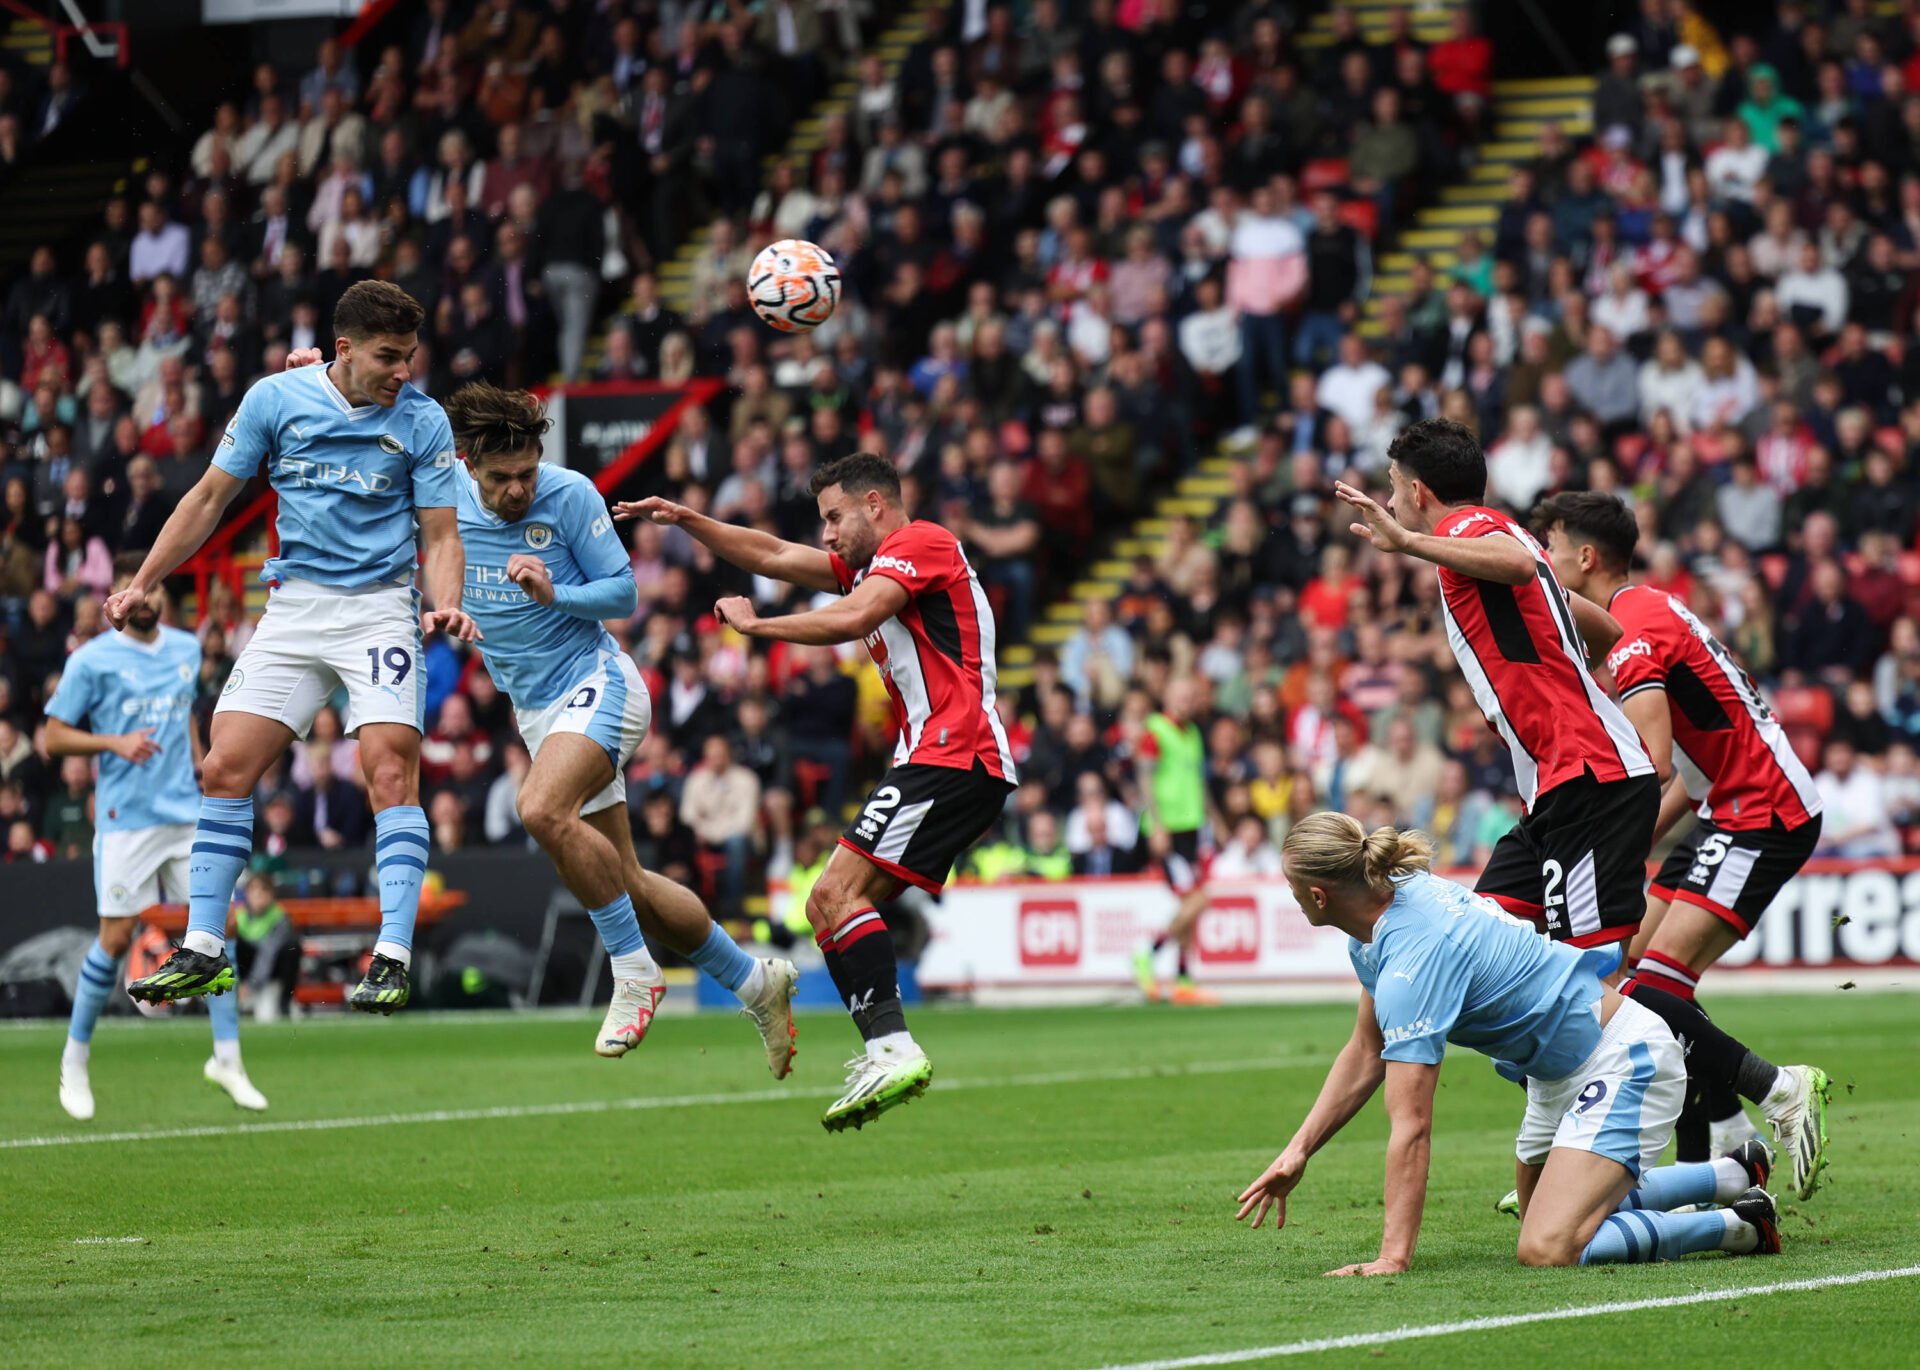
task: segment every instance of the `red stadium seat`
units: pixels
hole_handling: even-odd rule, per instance
[[[1374,237],[1379,227],[1379,212],[1377,203],[1369,198],[1342,201],[1338,209],[1338,217],[1341,222],[1352,227],[1370,239]]]
[[[1810,771],[1818,772],[1820,766],[1824,735],[1822,731],[1806,727],[1794,727],[1786,729],[1787,736],[1795,754]]]
[[[1833,725],[1834,705],[1831,693],[1822,686],[1806,687],[1783,687],[1774,692],[1772,703],[1774,710],[1782,725],[1790,731],[1799,728],[1811,729],[1822,735]]]
[[[1896,568],[1899,579],[1906,585],[1920,587],[1920,552],[1910,551],[1903,551],[1897,554]]]
[[[1302,170],[1300,181],[1301,192],[1309,194],[1325,189],[1340,190],[1350,182],[1349,163],[1343,158],[1320,158],[1308,162]]]

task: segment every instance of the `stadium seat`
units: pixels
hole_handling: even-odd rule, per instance
[[[1379,211],[1377,203],[1370,199],[1351,199],[1342,202],[1338,209],[1338,216],[1341,222],[1354,228],[1369,239],[1376,235],[1379,225]]]
[[[1303,193],[1311,194],[1323,189],[1341,190],[1348,184],[1351,178],[1348,162],[1343,158],[1319,158],[1308,162],[1301,171],[1300,188]]]
[[[1834,703],[1832,695],[1826,688],[1819,686],[1782,687],[1774,692],[1773,708],[1781,724],[1788,729],[1807,728],[1822,734],[1831,728],[1834,715]]]

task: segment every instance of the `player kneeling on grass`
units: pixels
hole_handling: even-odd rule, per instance
[[[137,915],[148,905],[185,896],[201,804],[194,773],[200,750],[192,712],[202,652],[193,634],[160,624],[165,592],[155,587],[129,605],[124,629],[99,635],[72,653],[47,708],[49,753],[99,758],[94,869],[100,933],[82,963],[61,1070],[59,1100],[68,1114],[83,1121],[95,1116],[89,1065],[92,1032],[133,940]],[[268,1101],[249,1080],[240,1056],[237,996],[217,992],[207,999],[214,1049],[202,1072],[244,1108],[264,1111]],[[132,584],[142,556],[135,552],[116,561],[115,593]]]
[[[454,393],[445,406],[469,478],[458,480],[459,525],[467,555],[463,607],[483,632],[482,656],[493,679],[514,704],[516,723],[533,759],[517,799],[523,825],[549,855],[567,888],[589,911],[611,958],[616,990],[594,1050],[615,1058],[641,1043],[665,989],[663,976],[649,953],[642,928],[736,993],[762,1033],[775,1078],[786,1076],[794,1051],[790,1002],[798,976],[786,960],[755,961],[737,946],[692,892],[640,867],[632,844],[622,770],[645,736],[651,721],[651,699],[634,663],[602,624],[634,614],[638,595],[628,558],[600,494],[587,476],[539,460],[549,420],[535,396],[478,383]]]
[[[1655,1168],[1683,1104],[1687,1072],[1679,1044],[1658,1016],[1600,984],[1618,959],[1613,948],[1582,950],[1547,940],[1488,900],[1429,873],[1432,845],[1423,834],[1381,828],[1369,835],[1349,816],[1324,812],[1300,821],[1282,844],[1283,872],[1309,923],[1348,932],[1350,958],[1363,987],[1356,1025],[1307,1117],[1280,1156],[1240,1197],[1239,1218],[1252,1214],[1256,1228],[1270,1208],[1283,1226],[1286,1200],[1311,1158],[1385,1084],[1390,1131],[1385,1189],[1385,1228],[1379,1258],[1329,1274],[1395,1274],[1410,1267],[1426,1197],[1435,1088],[1447,1042],[1488,1053],[1508,1078],[1527,1077],[1528,1103],[1516,1146],[1521,1225],[1518,1260],[1528,1266],[1647,1262],[1708,1250],[1768,1254],[1780,1250],[1774,1203],[1764,1188],[1771,1155],[1757,1138],[1716,1162]],[[1728,1208],[1681,1214],[1666,1209],[1723,1202]]]

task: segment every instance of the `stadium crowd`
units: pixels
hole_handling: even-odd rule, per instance
[[[86,767],[48,761],[35,724],[67,649],[95,632],[113,554],[147,546],[251,378],[317,340],[344,285],[378,272],[430,305],[419,384],[437,394],[468,380],[724,378],[726,395],[675,431],[653,479],[683,502],[807,541],[817,529],[806,480],[821,461],[864,447],[897,463],[913,511],[961,534],[997,607],[1002,645],[1020,641],[1094,547],[1218,442],[1237,454],[1216,516],[1174,519],[1164,543],[1000,704],[1025,778],[1000,833],[971,858],[979,877],[1124,872],[1145,865],[1132,760],[1143,722],[1175,675],[1201,679],[1220,874],[1272,871],[1288,823],[1321,806],[1432,829],[1445,863],[1471,864],[1520,814],[1509,761],[1476,710],[1439,629],[1435,577],[1352,540],[1329,495],[1334,478],[1382,489],[1388,444],[1409,420],[1442,412],[1474,427],[1489,450],[1493,501],[1520,513],[1559,489],[1615,489],[1641,518],[1647,577],[1684,598],[1793,709],[1796,739],[1818,752],[1834,851],[1890,853],[1920,809],[1920,589],[1916,308],[1920,231],[1920,19],[1883,22],[1865,4],[1783,4],[1723,40],[1682,0],[1644,0],[1598,80],[1593,138],[1548,129],[1493,225],[1377,303],[1380,330],[1359,329],[1375,286],[1372,248],[1473,155],[1491,113],[1492,52],[1463,8],[1448,41],[1426,48],[1401,10],[1380,46],[1338,9],[1331,48],[1299,50],[1287,8],[1252,3],[1206,16],[1154,2],[959,6],[894,70],[864,48],[858,7],[780,0],[758,9],[429,0],[409,42],[369,55],[324,45],[307,73],[262,71],[169,172],[113,204],[76,270],[43,252],[7,297],[0,349],[12,443],[0,524],[0,816],[9,860],[86,852]],[[787,588],[743,578],[675,530],[632,528],[641,611],[616,630],[650,678],[656,725],[629,772],[642,859],[736,905],[760,877],[815,870],[843,803],[890,751],[884,696],[862,653],[748,648],[710,614],[721,594],[790,603]],[[512,800],[527,757],[478,658],[430,644],[429,818],[442,848],[520,841]],[[328,715],[294,761],[261,783],[265,846],[358,845],[369,823],[349,743]],[[847,281],[839,312],[814,334],[782,339],[755,322],[743,283],[754,250],[785,235],[826,245]],[[836,75],[858,85],[813,152],[760,173],[761,158]],[[248,628],[239,603],[217,589],[200,621],[208,709]],[[652,267],[708,209],[720,215],[693,268],[689,317],[665,306]],[[612,305],[612,327],[590,372],[590,324]]]

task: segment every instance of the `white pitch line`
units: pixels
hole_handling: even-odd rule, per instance
[[[1113,1365],[1101,1370],[1191,1370],[1195,1367],[1229,1365],[1331,1350],[1361,1348],[1423,1338],[1549,1322],[1827,1288],[1920,1276],[1920,1265],[1728,1289],[1513,1315],[1500,1316],[1301,1341],[1257,1348]]]
[[[718,1106],[770,1102],[822,1096],[824,1088],[787,1086],[749,1091],[502,1106],[325,1119],[299,1119],[253,1123],[0,1139],[0,1150],[118,1142],[136,1142],[437,1123]],[[1196,1063],[1174,1067],[1150,1066],[1012,1076],[998,1079],[935,1080],[932,1089],[946,1091],[1127,1081],[1326,1065],[1331,1058],[1320,1056]]]

